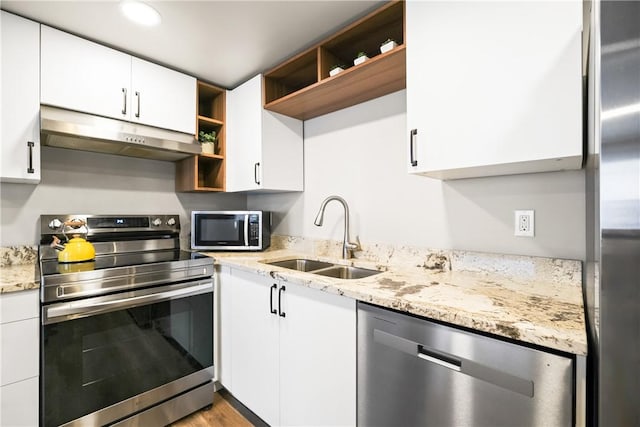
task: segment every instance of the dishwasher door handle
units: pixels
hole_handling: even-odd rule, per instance
[[[531,398],[534,396],[534,385],[533,381],[516,376],[506,372],[495,369],[468,359],[463,358],[441,351],[430,348],[413,341],[374,328],[373,333],[373,338],[375,342],[385,345],[396,350],[419,358],[449,369],[518,393]]]
[[[436,351],[428,349],[421,345],[417,345],[417,357],[455,371],[461,372],[462,361]]]

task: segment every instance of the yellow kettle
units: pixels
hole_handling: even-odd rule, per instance
[[[73,234],[66,244],[62,245],[60,240],[57,236],[53,236],[53,241],[50,246],[59,251],[58,257],[58,261],[62,263],[67,263],[82,262],[92,260],[95,258],[95,249],[93,245],[78,234]],[[83,221],[79,220],[73,220],[62,223],[62,230],[65,237],[66,237],[65,230],[66,227],[73,227],[75,230],[87,224]]]

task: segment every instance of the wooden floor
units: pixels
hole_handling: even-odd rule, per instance
[[[219,393],[215,393],[213,406],[208,409],[204,409],[182,419],[171,425],[171,427],[208,427],[212,426],[231,427],[249,427],[254,425],[245,418]]]

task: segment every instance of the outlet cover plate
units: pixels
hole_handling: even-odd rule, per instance
[[[514,210],[514,236],[534,237],[535,224],[534,217],[534,210]]]

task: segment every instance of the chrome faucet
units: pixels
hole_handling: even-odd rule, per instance
[[[360,249],[360,245],[357,243],[349,242],[349,210],[347,202],[341,197],[333,195],[326,198],[322,203],[314,222],[315,226],[323,226],[323,221],[324,213],[327,203],[333,200],[340,202],[344,208],[345,212],[344,217],[344,227],[343,250],[342,258],[346,259],[351,258],[354,250]]]

